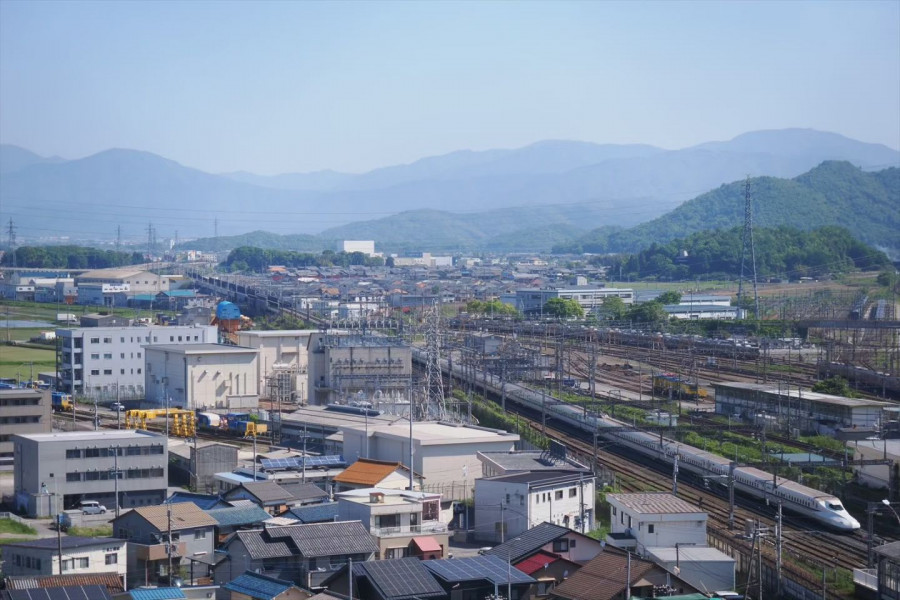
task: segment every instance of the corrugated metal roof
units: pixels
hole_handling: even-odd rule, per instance
[[[132,600],[177,600],[187,598],[181,588],[170,587],[165,588],[143,589],[137,589],[129,591]]]
[[[395,471],[399,469],[408,470],[399,462],[389,462],[363,458],[360,458],[348,467],[334,478],[335,482],[373,487],[383,480]]]
[[[694,513],[706,513],[696,506],[685,501],[670,493],[664,492],[652,493],[607,494],[607,499],[617,501],[620,505],[629,510],[643,514],[671,514]]]
[[[223,586],[226,589],[243,594],[258,600],[272,600],[294,586],[291,582],[282,580],[248,571]]]
[[[232,507],[216,509],[207,511],[207,514],[217,521],[220,526],[227,526],[250,525],[260,523],[270,518],[270,514],[256,504],[251,507]]]
[[[338,514],[338,502],[326,502],[328,503],[315,504],[293,508],[281,515],[283,516],[293,518],[303,523],[313,523],[334,521]]]

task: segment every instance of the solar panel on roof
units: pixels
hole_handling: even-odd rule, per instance
[[[294,457],[271,459],[261,459],[261,464],[264,469],[280,469],[303,468],[304,464],[308,467],[331,466],[342,466],[346,464],[341,455],[326,455],[326,456]]]
[[[389,598],[410,596],[425,597],[432,595],[445,596],[444,591],[431,574],[423,568],[421,561],[417,558],[398,559],[361,563],[361,570],[367,573],[369,577],[376,586],[380,588],[384,595]]]
[[[520,583],[531,583],[535,580],[517,569],[509,567],[505,561],[493,556],[482,556],[470,558],[424,561],[423,565],[442,578],[448,581],[457,581],[488,580],[493,584]]]
[[[38,588],[22,590],[7,590],[10,600],[110,600],[111,597],[106,587],[101,585],[89,585],[87,586],[67,586],[51,588]]]

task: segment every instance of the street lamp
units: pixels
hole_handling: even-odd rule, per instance
[[[896,510],[893,508],[892,504],[889,499],[886,498],[882,500],[882,504],[883,504],[888,508],[889,508],[896,518],[897,518],[898,524],[900,524],[900,514],[898,514]]]

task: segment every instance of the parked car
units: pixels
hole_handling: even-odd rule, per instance
[[[114,402],[110,405],[110,409],[118,412],[119,411],[125,410],[125,406],[120,402]]]
[[[96,501],[81,501],[79,505],[82,514],[88,515],[89,514],[105,514],[107,510],[105,506]]]

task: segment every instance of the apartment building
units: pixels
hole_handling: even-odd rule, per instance
[[[51,397],[49,391],[40,391],[28,389],[0,389],[0,465],[12,465],[14,456],[14,446],[11,437],[15,434],[50,432],[52,427],[51,412]]]
[[[212,343],[217,342],[217,332],[215,326],[143,326],[121,327],[82,327],[71,329],[57,329],[59,376],[59,387],[62,391],[108,400],[136,398],[143,398],[145,393],[145,346],[160,344],[182,345]]]
[[[46,517],[77,506],[82,500],[96,500],[105,506],[113,514],[117,507],[126,508],[158,504],[166,498],[168,469],[164,436],[141,430],[108,430],[14,435],[12,439],[17,457],[14,468],[14,497],[16,507],[32,517]]]

